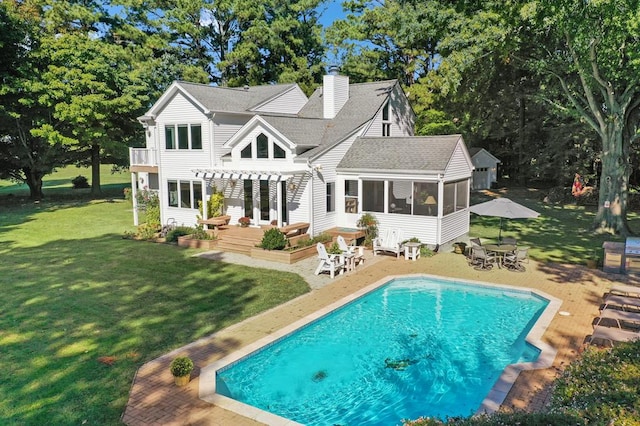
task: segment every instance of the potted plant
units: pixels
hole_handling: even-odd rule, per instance
[[[244,216],[244,217],[239,218],[238,222],[241,227],[248,227],[250,223],[251,219],[248,217]]]
[[[466,250],[466,243],[462,242],[457,242],[453,244],[454,248],[454,252],[457,254],[465,254]]]
[[[180,387],[188,384],[190,380],[190,375],[194,367],[193,361],[188,357],[184,356],[180,356],[173,359],[170,365],[170,370],[175,380],[175,384]]]

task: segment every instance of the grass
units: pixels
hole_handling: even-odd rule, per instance
[[[0,415],[4,423],[27,424],[119,424],[134,373],[141,364],[158,356],[307,292],[309,287],[298,275],[192,258],[193,252],[170,245],[134,241],[121,238],[125,230],[132,230],[130,205],[122,199],[104,200],[88,200],[81,198],[62,202],[44,201],[38,204],[26,202],[0,208],[0,281],[3,294],[0,303]],[[116,357],[112,367],[99,361],[103,357]]]
[[[88,197],[91,188],[81,189],[73,189],[72,183],[72,179],[80,175],[85,176],[91,185],[91,167],[81,167],[69,166],[59,169],[51,175],[46,176],[43,180],[43,191],[45,198],[54,196],[58,198],[69,197],[77,198],[80,197]],[[106,196],[116,196],[120,197],[124,188],[130,186],[130,175],[129,171],[112,173],[112,165],[101,165],[101,188]],[[0,180],[0,198],[8,198],[7,201],[12,201],[13,197],[21,199],[29,196],[29,189],[26,184],[13,182],[8,180]]]
[[[518,245],[530,246],[530,256],[538,261],[549,262],[584,264],[586,259],[596,254],[602,262],[603,256],[602,244],[606,241],[624,242],[623,237],[606,234],[594,234],[592,226],[596,213],[596,206],[560,205],[548,204],[543,201],[545,191],[526,189],[501,189],[499,195],[507,197],[540,213],[539,217],[535,219],[504,220],[502,235],[518,239]],[[500,219],[493,217],[482,217],[471,214],[470,235],[483,238],[497,240],[500,226]],[[640,231],[640,215],[636,212],[628,212],[628,222],[631,230],[636,232]],[[491,195],[475,192],[472,196],[471,204],[491,200]]]
[[[144,362],[307,292],[309,288],[299,276],[276,271],[251,268],[189,257],[193,252],[170,245],[139,242],[122,238],[123,232],[133,230],[131,208],[122,198],[122,189],[128,185],[129,174],[110,175],[105,168],[105,193],[111,194],[111,199],[91,200],[86,193],[71,189],[71,179],[81,173],[75,168],[67,168],[47,178],[44,201],[37,204],[23,198],[29,191],[10,182],[0,181],[0,287],[3,293],[0,304],[0,417],[7,424],[119,424],[134,373]],[[503,233],[533,247],[531,256],[543,261],[580,262],[604,241],[621,239],[613,236],[595,236],[589,231],[595,210],[589,207],[546,205],[538,193],[508,191],[503,194],[540,212],[542,216],[535,220],[513,220],[506,223]],[[471,234],[487,238],[497,238],[499,219],[472,216]],[[638,214],[629,215],[631,227],[640,228]],[[110,366],[99,361],[103,357],[115,357],[115,363]],[[472,203],[479,202],[483,196],[475,194]]]

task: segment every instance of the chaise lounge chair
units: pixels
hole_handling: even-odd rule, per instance
[[[373,240],[373,252],[375,256],[380,252],[384,252],[395,253],[398,259],[402,250],[402,232],[399,230],[387,230],[380,232],[378,237]]]
[[[626,342],[640,339],[640,332],[637,332],[615,328],[596,325],[591,336],[588,337],[587,342],[591,344],[598,341],[607,343],[613,347],[615,343],[622,342]]]

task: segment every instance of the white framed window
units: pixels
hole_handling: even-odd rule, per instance
[[[201,198],[202,194],[202,184],[200,181],[178,180],[167,180],[168,196],[168,206],[172,207],[190,209],[198,209],[198,202]]]
[[[345,213],[358,213],[358,180],[345,180]]]
[[[334,212],[335,210],[335,182],[327,182],[326,185],[326,211],[329,212]]]
[[[269,139],[264,133],[260,133],[256,138],[241,149],[240,154],[240,158],[245,159],[272,159],[277,160],[286,158],[286,150],[274,141]]]
[[[170,124],[165,126],[165,148],[168,150],[202,150],[202,129],[200,124]]]
[[[388,101],[384,106],[382,112],[382,136],[386,137],[391,136],[391,130],[390,109]]]

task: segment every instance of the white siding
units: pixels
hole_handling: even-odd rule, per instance
[[[350,227],[354,227],[359,215],[344,213],[344,177],[338,178],[335,170],[337,166],[358,135],[354,135],[325,153],[319,158],[314,161],[314,165],[322,164],[322,171],[318,173],[314,171],[313,202],[313,233],[317,234],[323,231],[337,226]],[[335,182],[335,194],[336,200],[334,212],[326,212],[326,182]]]
[[[418,238],[422,243],[434,245],[440,243],[438,237],[438,219],[435,217],[427,216],[374,213],[379,222],[378,226],[379,230],[394,229],[399,229],[402,233],[402,241],[407,240],[413,237]]]
[[[468,233],[469,231],[469,212],[467,209],[459,211],[446,216],[442,219],[441,238],[440,244],[450,242]]]
[[[228,152],[228,149],[223,149],[222,146],[250,120],[251,116],[241,116],[224,113],[216,113],[212,121],[213,133],[212,138],[214,158],[214,164],[218,166],[222,164],[220,157]]]
[[[168,180],[193,181],[198,180],[192,170],[197,169],[211,168],[211,156],[210,133],[207,118],[202,111],[180,93],[177,93],[158,114],[156,121],[156,138],[159,148],[159,180],[161,204],[161,220],[164,225],[170,218],[175,219],[178,224],[195,225],[198,210],[172,207],[168,207]],[[201,124],[203,149],[199,150],[190,150],[166,149],[165,126],[177,124]]]
[[[456,148],[446,168],[444,177],[445,181],[452,181],[471,177],[472,171],[472,166],[466,153],[466,150],[463,146],[461,141]]]
[[[255,111],[260,112],[284,113],[297,114],[306,103],[308,100],[303,91],[296,85],[294,88],[262,105],[255,109]]]
[[[396,90],[392,91],[389,99],[391,132],[390,137],[410,136],[414,136],[414,127],[415,117],[412,110],[405,97],[398,94],[399,86],[396,86]],[[382,107],[378,112],[365,132],[365,137],[379,137],[383,136],[382,129]]]

